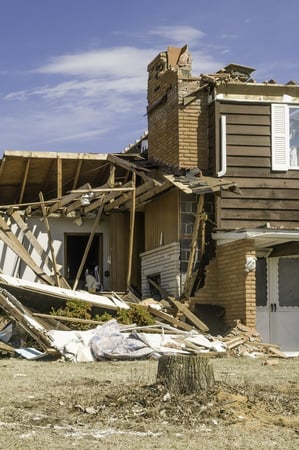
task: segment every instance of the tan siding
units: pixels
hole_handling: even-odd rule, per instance
[[[125,291],[127,287],[128,259],[129,225],[129,214],[119,213],[112,213],[110,216],[110,254],[111,258],[110,275],[111,285],[115,291]],[[127,239],[124,239],[124,235],[128,237]]]
[[[151,250],[157,247],[175,242],[179,241],[179,195],[177,190],[173,190],[164,194],[145,206],[145,234],[146,238],[145,245],[145,251]]]

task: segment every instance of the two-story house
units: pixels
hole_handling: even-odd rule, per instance
[[[299,86],[293,82],[281,85],[272,81],[257,84],[252,78],[253,68],[232,64],[213,74],[193,75],[191,57],[186,46],[181,49],[172,47],[158,54],[148,66],[148,133],[123,153],[110,155],[19,152],[5,151],[0,168],[0,268],[3,274],[57,285],[61,275],[74,290],[84,283],[84,270],[89,260],[98,265],[105,290],[124,291],[132,284],[140,291],[143,298],[157,294],[150,280],[158,283],[170,294],[178,298],[191,298],[192,305],[219,305],[225,310],[224,322],[231,326],[236,319],[260,331],[265,341],[280,344],[284,350],[298,350],[299,346],[299,136]]]
[[[279,344],[285,349],[298,351],[299,345],[299,123],[299,87],[294,81],[281,85],[272,80],[261,83],[255,82],[252,77],[253,68],[232,64],[213,74],[192,75],[192,62],[187,47],[180,49],[171,47],[161,53],[148,65],[148,158],[182,168],[200,167],[203,175],[235,182],[241,190],[241,196],[222,188],[216,194],[206,193],[203,210],[207,215],[205,243],[198,241],[205,254],[201,254],[198,271],[200,278],[192,299],[193,303],[222,305],[225,309],[225,322],[230,325],[237,318],[261,332],[265,341]],[[177,228],[181,258],[184,253],[185,240],[189,231],[182,228],[184,214],[196,211],[195,206],[187,203],[183,191],[170,191],[152,202],[145,209],[145,252],[142,256],[143,266],[149,276],[148,258],[163,284],[163,274],[171,261],[177,259],[172,248],[167,249],[169,263],[160,263],[164,245],[176,240],[172,235],[164,242],[166,230],[172,229],[176,216],[182,220]],[[187,271],[181,266],[180,275]],[[163,222],[172,222],[172,228]]]

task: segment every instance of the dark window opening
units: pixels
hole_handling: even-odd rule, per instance
[[[156,287],[151,284],[149,280],[151,280],[153,281],[160,286],[161,284],[161,275],[159,272],[158,274],[154,274],[147,277],[148,282],[149,284],[150,296],[154,299],[158,301],[162,299],[162,297],[159,291]]]

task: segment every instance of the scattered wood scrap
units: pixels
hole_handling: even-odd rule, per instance
[[[24,329],[40,346],[45,352],[53,354],[53,348],[51,348],[52,342],[46,335],[47,330],[37,319],[33,317],[29,309],[25,308],[14,296],[4,289],[0,289],[0,307],[6,312],[8,316]]]
[[[8,352],[9,353],[13,353],[11,354],[15,353],[15,348],[10,345],[7,344],[1,341],[0,342],[0,351]]]
[[[284,353],[280,351],[279,346],[273,344],[263,343],[260,334],[254,328],[248,327],[243,324],[238,320],[237,320],[234,327],[229,330],[229,331],[223,339],[228,351],[239,356],[245,356],[250,354],[256,357],[272,356],[282,358],[288,357]]]
[[[183,303],[171,296],[157,283],[149,278],[150,285],[151,284],[159,291],[162,296],[166,300],[172,305],[175,307],[176,311],[178,311],[187,319],[191,322],[194,327],[202,332],[207,332],[210,330],[209,329],[196,315],[192,313],[186,304]]]

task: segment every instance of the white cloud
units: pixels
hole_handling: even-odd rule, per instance
[[[96,99],[96,97],[102,95],[102,96],[112,92],[125,95],[131,94],[135,95],[145,91],[146,87],[144,77],[140,76],[125,78],[121,77],[118,79],[93,79],[80,81],[76,80],[72,80],[60,83],[54,86],[43,86],[27,90],[23,90],[10,93],[4,97],[7,100],[24,100],[34,96],[46,99],[60,99],[64,97],[74,97],[79,96],[82,100],[85,98]]]
[[[39,66],[30,76],[39,83],[29,89],[18,89],[7,94],[0,103],[0,115],[6,118],[0,122],[0,149],[7,148],[7,141],[10,148],[47,149],[57,151],[82,151],[82,146],[86,141],[85,151],[100,147],[97,151],[119,151],[132,142],[147,128],[145,115],[146,109],[147,65],[159,52],[168,49],[159,44],[158,50],[133,47],[116,47],[51,57],[46,64]],[[203,35],[201,31],[188,27],[164,27],[152,31],[153,35],[169,39],[171,34],[182,40],[182,44],[193,42],[193,46],[190,50],[193,58],[193,74],[212,72],[223,66],[217,62],[207,53],[199,49],[195,39],[201,39]],[[116,142],[120,143],[118,148],[110,148]],[[43,84],[46,78],[48,84]],[[139,133],[134,136],[134,130]]]
[[[174,43],[182,45],[187,44],[191,44],[201,39],[205,34],[201,31],[193,27],[187,26],[183,26],[177,25],[179,26],[170,26],[158,27],[151,31],[150,32],[151,35],[159,36],[171,41]]]
[[[147,49],[141,49],[134,47],[114,47],[70,55],[70,54],[52,57],[48,63],[38,68],[36,72],[43,74],[57,74],[88,77],[121,77],[135,77],[136,73],[145,72],[148,63],[154,57],[153,50]]]

